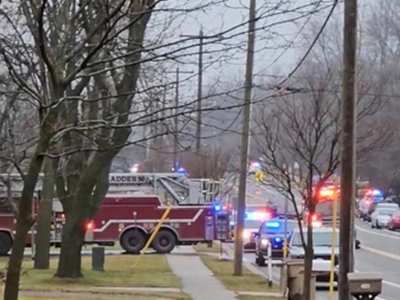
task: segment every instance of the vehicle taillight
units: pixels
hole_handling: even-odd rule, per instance
[[[312,225],[312,227],[321,227],[322,225],[321,217],[320,216],[316,214],[312,214],[311,216],[310,214],[310,218],[309,220]]]

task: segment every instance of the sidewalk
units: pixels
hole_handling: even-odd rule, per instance
[[[261,271],[258,267],[254,266],[251,262],[248,261],[244,261],[244,266],[249,270],[255,274],[262,276],[267,279],[268,279],[268,275]],[[279,285],[280,283],[280,269],[275,266],[276,267],[273,267],[272,278],[271,280],[275,283],[273,284]],[[316,296],[316,300],[327,300],[328,298],[328,292],[326,291],[317,290]],[[233,249],[226,245],[224,245],[224,249],[228,255],[228,256],[232,258],[233,256]],[[337,300],[338,299],[337,292],[335,292],[333,300]],[[257,295],[253,293],[254,297],[255,296]]]
[[[170,254],[166,256],[171,269],[174,274],[181,279],[183,288],[182,289],[183,291],[191,296],[193,300],[216,299],[233,300],[237,299],[235,292],[227,290],[213,274],[203,263],[195,250],[191,247],[181,247],[175,250]]]

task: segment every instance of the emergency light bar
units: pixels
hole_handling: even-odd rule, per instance
[[[378,196],[382,195],[382,192],[378,190],[373,190],[372,193],[374,196]]]
[[[246,213],[245,218],[249,220],[261,220],[259,221],[265,220],[271,217],[269,213],[255,212],[250,212],[252,213]]]
[[[265,225],[266,227],[271,228],[280,228],[281,224],[278,222],[267,222]]]
[[[333,190],[323,189],[320,192],[320,197],[333,197],[335,192]]]

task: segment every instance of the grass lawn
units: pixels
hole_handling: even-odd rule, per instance
[[[70,296],[67,295],[63,296],[44,296],[46,295],[40,296],[20,296],[19,299],[22,300],[45,300],[43,299],[52,300],[65,300],[73,298],[76,300],[115,300],[117,296],[107,295],[91,294],[93,295],[77,296],[76,295]],[[190,300],[190,298],[184,294],[175,294],[171,293],[165,294],[158,294],[156,293],[146,294],[130,294],[129,296],[119,295],[117,299],[125,300],[131,299],[140,300]]]
[[[220,261],[213,257],[207,256],[202,256],[201,258],[204,264],[213,272],[215,277],[219,279],[224,286],[228,289],[234,291],[270,292],[274,292],[278,291],[278,287],[273,287],[269,288],[265,278],[259,275],[253,273],[247,269],[248,268],[243,267],[243,276],[233,276],[233,261]]]
[[[26,290],[41,291],[45,290],[62,291],[87,291],[89,287],[151,287],[180,288],[181,284],[180,279],[175,276],[171,271],[168,263],[164,255],[143,255],[134,269],[134,265],[140,256],[122,255],[105,256],[105,272],[97,272],[91,270],[91,257],[82,257],[82,266],[84,278],[75,280],[69,280],[54,278],[55,271],[57,266],[58,258],[54,257],[51,258],[49,270],[37,270],[33,269],[33,262],[29,259],[25,260],[23,264],[23,271],[25,274],[21,276],[20,290]],[[8,258],[2,258],[0,261],[0,270],[6,269]]]
[[[210,248],[205,244],[200,243],[192,247],[198,252],[201,253],[220,253],[221,249],[221,243],[218,241],[217,241],[213,243],[212,248]],[[226,252],[223,248],[222,250],[222,254],[226,254]]]
[[[239,300],[287,300],[287,298],[279,297],[274,297],[258,296],[240,295],[238,295],[237,298]]]

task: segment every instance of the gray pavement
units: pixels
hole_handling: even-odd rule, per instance
[[[400,300],[400,233],[381,230],[371,229],[367,223],[356,220],[357,235],[362,244],[362,249],[356,251],[355,255],[356,271],[361,272],[374,272],[381,273],[383,277],[383,290],[381,295],[375,300]],[[328,291],[320,289],[316,293],[317,300],[328,300]],[[250,263],[254,263],[254,253],[245,253],[244,259]],[[273,279],[279,279],[278,268],[274,268],[274,272]],[[258,269],[267,274],[267,268],[263,267]],[[335,291],[334,300],[338,300],[337,292]]]
[[[370,225],[360,220],[356,221],[357,236],[361,243],[362,248],[356,252],[356,269],[363,272],[365,271],[380,272],[383,276],[383,292],[380,297],[386,300],[396,300],[400,299],[400,233],[383,230],[371,229]]]
[[[276,189],[270,186],[266,183],[259,183],[255,181],[251,176],[247,180],[247,187],[246,185],[247,195],[246,200],[247,204],[265,204],[268,200],[272,201],[277,204],[279,212],[284,212],[286,197]],[[295,212],[293,203],[290,200],[288,203],[288,208],[289,212]],[[298,203],[298,208],[301,203],[301,197],[300,193],[296,193],[294,190],[294,194],[297,199]]]
[[[208,269],[197,255],[196,251],[191,247],[181,247],[176,249],[169,255],[167,257],[171,270],[177,277],[181,278],[183,288],[183,291],[191,296],[193,300],[216,299],[232,300],[236,299],[236,293],[229,291],[214,277],[212,272]]]
[[[377,272],[382,274],[383,278],[383,291],[378,300],[400,300],[400,232],[391,232],[387,230],[382,230],[372,229],[368,223],[357,220],[355,225],[357,230],[357,238],[361,241],[362,249],[356,251],[355,257],[356,271],[365,272]],[[285,197],[273,188],[269,186],[262,185],[262,196],[272,200],[277,203],[280,208],[284,207]],[[328,293],[325,291],[317,291],[317,300],[324,300],[328,299]],[[248,179],[248,191],[250,192],[258,187],[258,184],[253,180]],[[254,254],[245,254],[245,259],[251,262],[254,261]],[[267,268],[261,268],[265,273]]]

